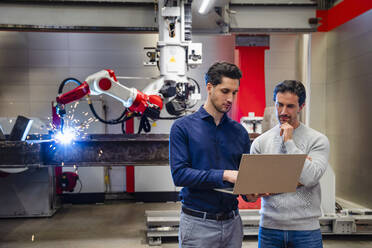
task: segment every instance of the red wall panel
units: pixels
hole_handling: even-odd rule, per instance
[[[320,20],[321,25],[318,27],[318,31],[322,31],[325,32],[330,31],[339,26],[366,12],[372,9],[372,0],[345,0],[328,10],[317,10],[317,17],[322,19]]]
[[[269,47],[242,47],[235,47],[238,51],[239,57],[239,66],[242,72],[243,76],[240,81],[240,85],[239,90],[237,97],[231,116],[235,120],[240,122],[240,118],[244,116],[248,116],[248,112],[255,112],[255,116],[263,116],[264,110],[266,105],[265,98],[265,51]]]

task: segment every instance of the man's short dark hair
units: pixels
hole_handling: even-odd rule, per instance
[[[304,102],[305,104],[306,96],[306,91],[304,86],[300,81],[294,80],[286,80],[282,82],[278,84],[277,84],[274,90],[273,97],[274,102],[276,101],[276,97],[279,92],[281,93],[290,92],[297,95],[299,99],[299,106],[301,106]]]
[[[207,73],[205,75],[205,80],[206,84],[210,83],[215,86],[221,83],[222,79],[222,77],[225,77],[233,79],[239,79],[243,76],[239,68],[234,64],[233,64],[226,62],[216,62],[209,68]]]

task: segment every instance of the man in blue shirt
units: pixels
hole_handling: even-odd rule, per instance
[[[243,126],[229,118],[226,113],[230,110],[239,88],[239,81],[242,73],[236,65],[225,62],[219,62],[212,65],[206,74],[207,91],[208,95],[205,104],[195,113],[182,118],[174,122],[170,134],[170,166],[175,185],[183,187],[180,193],[182,208],[179,230],[179,247],[242,247],[243,229],[238,209],[238,202],[235,195],[218,192],[213,189],[232,187],[236,180],[242,153],[249,153],[250,149],[249,135]]]

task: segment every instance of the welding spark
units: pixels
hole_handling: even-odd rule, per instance
[[[53,124],[49,124],[48,128],[53,134],[52,138],[57,143],[65,145],[70,144],[74,144],[74,140],[80,139],[84,139],[87,137],[88,133],[89,124],[95,121],[95,118],[88,117],[88,120],[83,121],[83,120],[76,119],[76,115],[74,113],[78,108],[79,102],[75,102],[74,104],[70,105],[68,110],[66,109],[68,114],[64,120],[64,126],[62,131],[58,130],[60,128]],[[80,113],[84,116],[88,116],[89,112],[83,111]],[[50,149],[55,150],[55,147],[50,147]]]
[[[76,135],[76,131],[74,129],[70,128],[66,127],[68,128],[65,128],[63,134],[62,132],[58,132],[55,136],[55,139],[56,141],[66,145],[67,144],[69,144],[75,139]]]

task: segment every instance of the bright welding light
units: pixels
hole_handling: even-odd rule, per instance
[[[55,139],[59,142],[63,144],[69,144],[75,139],[76,135],[74,131],[75,130],[73,130],[69,128],[65,128],[63,134],[62,132],[58,132],[55,136]]]

